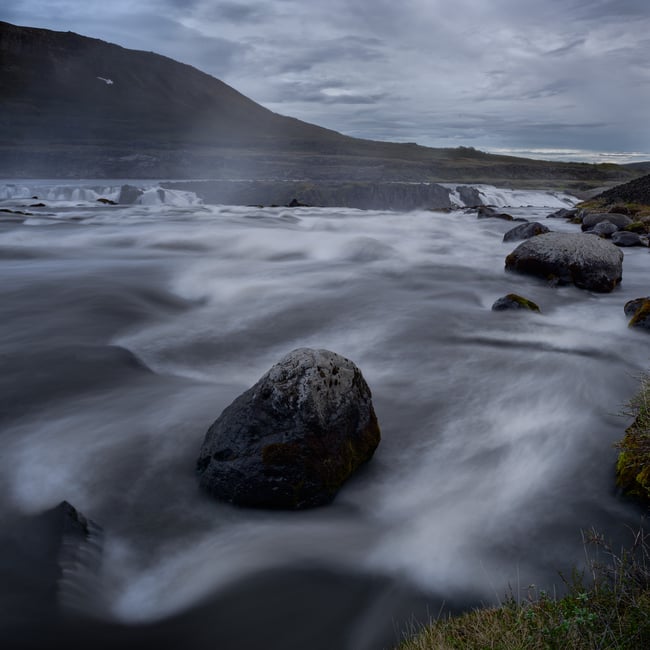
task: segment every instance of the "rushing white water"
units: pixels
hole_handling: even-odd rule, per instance
[[[511,586],[558,583],[557,572],[582,561],[581,530],[594,526],[618,540],[637,519],[637,511],[614,494],[615,443],[628,421],[617,415],[648,363],[648,335],[627,329],[622,307],[627,300],[647,294],[647,249],[625,249],[623,285],[610,295],[596,295],[572,287],[552,288],[537,280],[504,272],[504,258],[515,246],[501,241],[512,224],[463,211],[398,213],[309,208],[271,209],[170,203],[104,207],[86,196],[81,205],[59,189],[53,202],[23,221],[0,219],[1,327],[0,352],[5,360],[0,505],[6,511],[36,512],[65,498],[105,528],[104,616],[133,621],[158,619],[192,605],[219,588],[262,569],[312,564],[397,577],[447,599],[462,595],[494,602]],[[231,401],[288,351],[303,346],[329,348],[355,361],[372,389],[383,438],[372,462],[344,487],[331,507],[297,513],[239,510],[199,493],[192,469],[207,427]],[[540,304],[543,314],[490,311],[493,300],[514,290]],[[540,219],[558,206],[518,209],[512,214]],[[538,193],[519,196],[520,205],[544,202]],[[16,193],[2,204],[17,209],[26,204]],[[552,229],[575,230],[576,226],[549,219]],[[149,372],[118,348],[127,349],[153,372]]]
[[[47,207],[55,209],[94,206],[99,200],[118,202],[122,187],[127,184],[138,188],[142,194],[130,203],[137,205],[171,205],[179,207],[197,206],[203,203],[193,192],[161,188],[158,182],[148,181],[93,181],[66,183],[59,180],[51,181],[38,180],[28,181],[0,182],[0,204],[3,200],[11,204],[18,202],[24,209],[28,209],[37,201]]]
[[[473,188],[477,191],[481,204],[498,207],[533,207],[566,208],[573,207],[577,202],[576,198],[566,193],[557,191],[544,191],[520,190],[505,188],[501,188],[485,184],[458,184],[443,183],[441,185],[450,191],[450,196],[453,206],[464,207],[468,204],[461,196],[458,190],[463,187]]]

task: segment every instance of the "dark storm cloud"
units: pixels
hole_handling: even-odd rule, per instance
[[[80,33],[116,42],[126,47],[155,51],[203,69],[273,110],[357,136],[412,141],[434,146],[463,144],[480,148],[595,149],[650,151],[650,130],[646,128],[650,89],[647,54],[650,49],[650,13],[646,0],[455,0],[329,0],[256,0],[249,2],[234,0],[114,0],[110,3],[90,0],[4,0],[0,8],[0,19]]]
[[[336,104],[378,104],[387,98],[386,93],[378,93],[371,95],[362,95],[346,89],[344,82],[326,81],[321,84],[297,82],[287,82],[278,89],[276,103],[299,101],[300,102],[312,102],[331,105]]]
[[[218,20],[233,23],[261,23],[268,19],[274,15],[273,6],[268,3],[252,3],[222,2],[209,7],[205,14],[205,18],[209,20]]]
[[[586,43],[586,38],[579,38],[574,41],[561,46],[557,48],[551,50],[545,53],[546,55],[551,56],[557,56],[564,55],[581,46]]]

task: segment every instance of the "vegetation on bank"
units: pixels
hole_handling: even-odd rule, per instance
[[[574,573],[569,579],[563,578],[567,593],[559,598],[530,587],[525,598],[508,597],[502,605],[475,610],[456,617],[447,617],[436,620],[399,646],[399,650],[599,650],[603,649],[634,650],[650,647],[650,534],[641,530],[635,534],[630,547],[616,553],[594,530],[584,537],[588,570]],[[646,504],[650,504],[650,375],[642,378],[640,391],[629,403],[629,414],[635,418],[618,446],[619,456],[616,469],[618,485],[629,495]]]
[[[637,650],[650,647],[650,537],[641,530],[636,533],[629,548],[616,553],[594,530],[585,536],[585,549],[589,558],[587,572],[574,572],[570,578],[563,578],[566,586],[566,595],[557,597],[531,587],[523,600],[510,596],[500,606],[480,609],[455,617],[440,618],[400,645],[398,650],[598,650],[602,649]]]
[[[632,424],[627,428],[624,438],[618,445],[619,453],[616,469],[617,482],[625,494],[635,497],[646,504],[650,504],[650,376],[644,376],[641,381],[641,387],[638,393],[629,403],[630,413],[635,418]]]
[[[577,207],[590,212],[605,212],[627,214],[633,219],[634,223],[625,229],[637,232],[650,232],[650,175],[646,175],[605,191],[589,200],[580,203]]]
[[[643,204],[635,202],[617,203],[611,203],[605,198],[594,198],[594,199],[580,203],[577,207],[588,212],[594,212],[626,214],[633,219],[633,223],[623,229],[638,232],[650,232],[650,205]]]

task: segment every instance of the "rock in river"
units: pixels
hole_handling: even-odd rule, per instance
[[[611,237],[612,243],[618,246],[626,247],[637,246],[648,246],[648,239],[634,232],[620,231],[619,232],[613,233]]]
[[[358,368],[349,360],[331,351],[302,348],[290,353],[274,366],[253,386],[227,407],[207,431],[197,463],[200,485],[215,496],[241,506],[269,508],[299,509],[322,505],[331,501],[341,486],[358,467],[371,458],[380,440],[380,432],[372,403],[370,390]]]
[[[540,313],[540,309],[538,305],[532,301],[525,298],[517,294],[511,293],[496,300],[492,306],[492,311],[518,310],[523,309]]]
[[[515,227],[505,233],[503,237],[503,242],[519,241],[531,238],[531,237],[550,232],[550,229],[544,225],[537,222],[527,222]]]
[[[579,288],[604,293],[611,291],[621,282],[623,253],[610,242],[597,237],[580,234],[555,233],[551,232],[534,237],[521,243],[506,259],[506,269],[544,278],[555,284],[574,284]]]
[[[615,225],[619,229],[624,228],[632,223],[632,219],[628,215],[613,213],[588,213],[583,218],[581,227],[583,231],[592,229],[599,223],[603,221],[607,221]]]
[[[650,297],[644,297],[629,301],[625,304],[624,309],[626,315],[631,318],[628,324],[629,327],[650,330]]]

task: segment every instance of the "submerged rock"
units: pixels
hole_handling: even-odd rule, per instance
[[[612,291],[622,280],[622,269],[623,253],[611,243],[598,237],[587,237],[581,234],[555,233],[551,232],[534,237],[520,244],[505,260],[506,269],[543,278],[554,284],[573,284],[579,288],[603,293]]]
[[[649,330],[650,330],[650,297],[643,297],[626,302],[624,309],[625,313],[628,317],[632,316],[627,326]]]
[[[547,218],[557,218],[572,219],[577,216],[578,209],[572,209],[560,208],[560,209],[548,215],[547,214]]]
[[[621,247],[642,246],[648,246],[648,239],[634,232],[623,231],[619,231],[612,234],[611,239],[614,244]]]
[[[477,214],[477,218],[481,219],[488,218],[496,218],[508,221],[513,221],[514,219],[509,213],[500,212],[489,206],[482,206],[478,208]]]
[[[596,224],[588,233],[593,233],[604,238],[610,238],[614,233],[618,232],[619,228],[614,224],[608,220],[603,220]]]
[[[16,638],[24,642],[33,633],[41,632],[66,617],[92,614],[101,602],[100,583],[99,577],[102,559],[103,530],[64,500],[59,505],[37,515],[10,518],[5,516],[0,534],[0,612],[0,647],[48,647],[44,645],[15,644]],[[8,637],[13,641],[4,645]]]
[[[550,229],[544,225],[537,222],[527,222],[515,227],[505,233],[503,238],[503,242],[519,241],[531,238],[531,237],[550,232]]]
[[[287,205],[286,207],[291,207],[289,208],[298,207],[312,207],[307,204],[300,201],[296,198],[294,197]]]
[[[496,300],[492,306],[492,311],[518,310],[523,309],[536,312],[542,312],[536,303],[514,293],[511,293]]]
[[[645,302],[650,302],[650,296],[646,296],[628,301],[624,306],[624,312],[627,317],[631,317],[642,307]]]
[[[326,504],[332,500],[341,486],[358,467],[371,458],[380,440],[380,432],[372,403],[370,390],[358,368],[349,360],[331,351],[302,348],[290,353],[274,366],[253,386],[229,405],[207,431],[197,462],[200,486],[216,496],[237,505],[267,508],[301,509]]]

